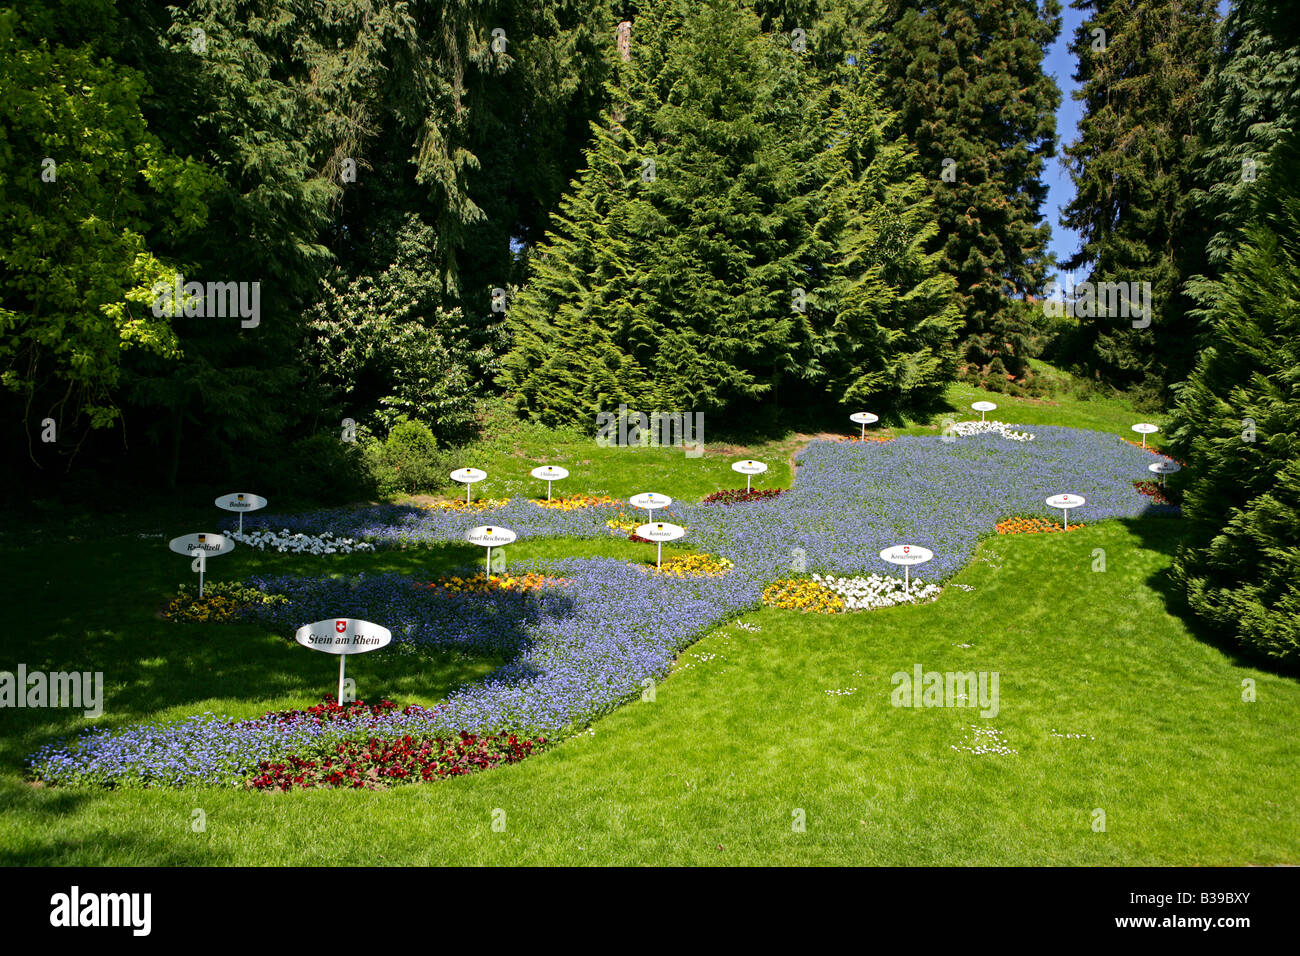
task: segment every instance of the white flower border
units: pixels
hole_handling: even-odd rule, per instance
[[[846,611],[865,610],[906,604],[925,603],[937,598],[942,589],[938,584],[925,584],[918,578],[912,578],[910,592],[904,590],[904,581],[894,577],[875,574],[850,578],[815,574],[812,579],[834,592],[844,601]]]
[[[948,433],[963,437],[994,433],[1011,440],[1024,442],[1034,440],[1035,436],[1031,433],[1014,431],[1008,423],[991,420],[986,421],[968,421],[956,423],[949,427]]]
[[[293,534],[286,528],[278,532],[265,531],[243,532],[231,532],[227,535],[234,540],[259,550],[274,549],[278,552],[324,554],[366,552],[375,550],[374,545],[367,542],[358,542],[351,538],[339,537],[328,531],[316,536],[300,533]]]

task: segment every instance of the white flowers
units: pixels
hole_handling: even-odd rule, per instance
[[[989,420],[987,421],[971,421],[955,423],[947,428],[946,434],[954,434],[960,437],[964,437],[982,434],[995,433],[1007,439],[1024,442],[1033,440],[1035,435],[1025,432],[1017,432],[1012,430],[1010,425],[1003,422]]]
[[[280,552],[322,554],[345,554],[375,550],[374,546],[366,542],[358,542],[350,538],[337,538],[328,530],[317,536],[301,533],[293,534],[287,528],[277,533],[268,531],[242,532],[231,532],[228,536],[234,540],[259,550],[273,548]]]
[[[963,751],[977,755],[1015,755],[1019,752],[1008,746],[1003,732],[993,727],[970,725],[973,732],[968,738],[959,745],[950,745],[953,750]]]
[[[1049,736],[1064,739],[1083,739],[1096,740],[1092,735],[1080,733],[1059,733],[1053,730]]]
[[[904,589],[904,582],[897,578],[875,574],[863,577],[839,578],[829,575],[814,574],[812,579],[833,592],[843,600],[846,610],[862,610],[894,606],[899,604],[927,602],[935,599],[942,589],[936,584],[925,585],[920,579],[912,579],[910,592]]]

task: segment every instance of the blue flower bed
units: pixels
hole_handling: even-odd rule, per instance
[[[1081,494],[1088,503],[1071,514],[1072,521],[1178,513],[1138,493],[1132,482],[1148,478],[1151,455],[1113,436],[1058,427],[1037,427],[1035,441],[1021,444],[992,434],[959,438],[905,436],[884,444],[813,443],[799,455],[796,486],[777,498],[734,505],[675,504],[673,519],[691,529],[684,542],[731,559],[736,569],[720,577],[674,579],[611,559],[577,559],[521,565],[570,579],[571,584],[538,592],[433,594],[399,573],[350,578],[260,577],[249,581],[254,587],[289,596],[289,604],[257,606],[246,612],[269,628],[287,634],[306,622],[342,615],[384,623],[399,642],[501,655],[509,661],[481,681],[459,688],[438,708],[372,718],[366,732],[383,734],[513,731],[553,735],[596,718],[641,693],[645,679],[662,680],[679,650],[716,625],[760,603],[763,585],[796,571],[849,575],[897,572],[878,558],[880,549],[903,542],[930,547],[936,558],[921,571],[926,580],[942,580],[962,568],[997,521],[1014,514],[1060,516],[1043,499],[1061,492]],[[50,745],[31,758],[36,774],[49,781],[139,781],[174,785],[230,783],[250,774],[260,760],[269,760],[311,741],[298,737],[309,732],[203,716],[172,725],[141,725],[111,732],[92,729],[74,743]],[[260,526],[367,538],[382,545],[459,540],[473,526],[498,523],[521,536],[602,536],[618,505],[562,512],[520,501],[476,514],[388,506],[266,518]]]

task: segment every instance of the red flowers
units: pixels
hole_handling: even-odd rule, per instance
[[[784,489],[735,489],[716,492],[701,499],[701,503],[708,504],[722,504],[726,505],[744,502],[774,498],[782,494]]]
[[[246,782],[250,789],[287,791],[297,787],[342,787],[378,789],[405,782],[427,781],[442,777],[462,775],[520,761],[545,746],[546,738],[521,739],[512,734],[478,736],[462,732],[457,739],[429,738],[406,735],[390,740],[372,737],[364,741],[346,741],[335,744],[328,753],[311,756],[291,755],[282,762],[262,761],[258,767],[259,773]],[[396,707],[391,702],[385,701],[378,712]],[[344,710],[330,700],[323,707]]]
[[[1158,482],[1149,480],[1134,481],[1134,486],[1138,492],[1153,499],[1157,504],[1175,505],[1180,503],[1176,498],[1177,494],[1171,487],[1163,486]]]

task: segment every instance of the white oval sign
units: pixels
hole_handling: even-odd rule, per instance
[[[1177,463],[1172,461],[1166,461],[1164,462],[1157,462],[1153,463],[1148,466],[1149,470],[1158,474],[1171,474],[1180,471],[1182,466]]]
[[[239,512],[258,510],[267,506],[267,499],[254,494],[244,493],[233,493],[215,499],[216,506],[225,510]]]
[[[311,649],[334,654],[351,654],[364,653],[384,647],[391,642],[392,634],[387,628],[362,620],[354,619],[327,619],[300,627],[295,634],[296,642]]]
[[[752,460],[746,460],[737,462],[732,464],[732,469],[737,472],[749,475],[754,475],[764,473],[767,469],[767,465],[763,463]]]
[[[1065,509],[1069,509],[1083,505],[1087,501],[1084,497],[1077,495],[1061,494],[1050,497],[1046,499],[1046,504],[1053,507]]]
[[[926,562],[933,558],[933,552],[926,548],[913,545],[897,545],[880,551],[880,557],[885,561],[899,565],[912,565]]]
[[[473,468],[463,468],[450,473],[451,478],[459,482],[468,484],[484,480],[487,476],[486,472]]]
[[[234,541],[221,534],[215,533],[197,533],[182,536],[171,540],[169,546],[170,550],[183,555],[192,555],[201,552],[209,556],[213,556],[226,553],[234,549],[235,545]]]
[[[977,411],[986,412],[996,410],[997,406],[996,404],[988,401],[979,401],[972,404],[971,408]]]
[[[858,412],[850,415],[850,420],[856,423],[865,424],[871,424],[879,421],[879,416],[868,412]]]
[[[487,547],[501,546],[514,542],[518,536],[511,530],[497,526],[481,526],[471,529],[466,535],[466,540],[471,543]]]
[[[665,508],[672,504],[672,500],[669,496],[653,493],[642,493],[630,497],[629,501],[633,506],[649,510]]]
[[[664,522],[651,522],[637,527],[636,534],[641,537],[651,541],[660,542],[676,540],[685,534],[685,529],[678,525]]]
[[[1157,432],[1160,430],[1158,426],[1148,423],[1139,423],[1130,427],[1135,432],[1143,434],[1149,434]]]
[[[551,481],[569,477],[569,472],[562,467],[556,466],[542,466],[532,470],[530,473],[535,479]]]

